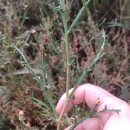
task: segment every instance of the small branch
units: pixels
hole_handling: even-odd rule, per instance
[[[68,98],[69,94],[69,82],[70,72],[70,68],[68,64],[67,66],[67,71],[66,84],[66,100]]]
[[[67,106],[69,102],[72,98],[75,91],[81,82],[88,73],[93,65],[100,59],[101,56],[102,58],[102,51],[105,45],[105,34],[103,33],[104,34],[103,37],[103,43],[102,41],[99,47],[99,51],[88,67],[87,67],[79,79],[75,86],[70,95],[69,94],[70,75],[70,65],[71,65],[70,61],[70,57],[69,42],[69,35],[73,28],[74,28],[81,17],[86,7],[91,0],[85,1],[84,0],[83,6],[79,12],[69,28],[68,29],[67,22],[67,18],[65,6],[65,0],[60,0],[59,2],[60,4],[57,9],[58,9],[61,15],[61,16],[63,23],[65,35],[66,52],[66,60],[67,64],[66,71],[66,102],[59,117],[57,124],[57,130],[61,129],[60,128],[60,125],[61,119]]]
[[[121,110],[113,109],[107,109],[107,106],[104,106],[106,107],[102,110],[98,112],[96,112],[97,107],[99,103],[96,103],[92,108],[86,117],[85,117],[76,123],[72,126],[71,127],[69,130],[74,130],[74,128],[84,121],[91,118],[99,117],[99,114],[103,112],[115,112],[119,113],[120,111]]]
[[[69,34],[76,25],[84,12],[86,7],[89,3],[91,0],[86,1],[88,2],[84,1],[83,4],[83,6],[82,7],[78,13],[76,17],[70,26],[68,30],[68,32]]]
[[[66,70],[66,98],[67,100],[69,95],[69,91],[70,77],[70,57],[69,42],[69,37],[68,30],[67,21],[65,7],[65,1],[63,0],[61,1],[60,2],[60,12],[62,19],[64,28],[65,36],[66,51],[66,61],[67,65]],[[57,124],[57,130],[61,129],[60,128],[60,125],[61,119],[63,115],[65,109],[68,103],[69,102],[66,102],[59,117]]]
[[[68,102],[66,102],[63,107],[60,115],[57,123],[57,130],[60,130],[60,125],[61,119],[64,113],[64,111],[68,104]]]
[[[72,98],[75,91],[81,82],[88,73],[92,67],[103,55],[102,53],[105,45],[106,45],[105,38],[105,34],[103,31],[102,40],[99,46],[99,51],[98,52],[91,62],[89,66],[85,69],[83,73],[77,82],[74,88],[68,97],[66,97],[66,102],[63,108],[58,121],[58,127],[60,127],[59,124],[60,126],[60,121],[62,116],[63,116],[65,110],[69,102]],[[57,130],[59,130],[58,128]]]

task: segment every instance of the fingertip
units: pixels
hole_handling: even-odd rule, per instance
[[[66,94],[67,93],[63,94],[57,104],[56,109],[57,114],[60,115],[61,112],[66,102]],[[70,101],[67,105],[63,113],[64,113],[68,112],[71,108],[72,106],[72,102]],[[71,89],[70,92],[72,91]]]
[[[65,94],[63,94],[59,100],[56,107],[56,111],[59,116],[61,112],[65,102],[66,102]]]
[[[63,130],[68,130],[72,127],[70,126],[66,128]]]
[[[76,130],[83,130],[83,126],[82,123],[80,124],[75,128],[73,129]],[[68,127],[63,130],[71,130],[69,129],[73,126],[72,125]]]

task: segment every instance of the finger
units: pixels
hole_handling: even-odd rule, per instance
[[[99,107],[97,108],[103,109],[104,105],[108,104],[106,105],[110,106],[109,105],[114,103],[112,102],[118,101],[119,103],[119,99],[118,99],[114,96],[105,90],[99,87],[95,86],[91,84],[85,84],[80,86],[79,86],[74,93],[74,100],[70,101],[64,112],[65,113],[70,110],[73,105],[79,104],[85,101],[90,108],[96,103],[97,99],[101,100],[100,101]],[[56,107],[56,110],[58,114],[60,114],[63,107],[66,101],[66,94],[63,94],[63,95],[60,99]],[[72,89],[68,92],[71,93]]]
[[[74,96],[75,100],[69,102],[64,112],[65,113],[70,110],[73,105],[82,103],[84,99],[84,95],[82,95],[83,92],[82,92],[82,89],[85,89],[83,87],[80,88],[80,93],[79,94],[76,94],[76,95],[74,94],[75,96]],[[66,93],[63,94],[60,99],[56,107],[56,111],[58,115],[60,115],[61,111],[66,101]],[[69,90],[69,95],[72,92],[73,89]],[[84,91],[84,90],[83,91]],[[76,96],[76,97],[75,97]],[[73,102],[74,101],[74,102]],[[74,103],[74,104],[73,104]]]
[[[77,126],[74,130],[100,130],[99,122],[98,118],[93,118],[86,120],[82,123]],[[65,130],[69,130],[72,126],[70,126],[65,129]]]
[[[104,130],[124,130],[122,129],[126,130],[130,130],[130,117],[129,116],[125,116],[124,118],[124,116],[120,118],[114,117],[116,118],[111,118],[104,127]]]

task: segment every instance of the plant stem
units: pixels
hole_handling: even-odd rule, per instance
[[[53,111],[54,116],[56,119],[57,121],[58,117],[56,113],[54,103],[52,97],[50,95],[49,91],[45,88],[46,84],[45,76],[45,72],[43,72],[43,73],[42,77],[43,75],[42,81],[39,79],[37,75],[32,68],[26,59],[24,55],[19,48],[16,47],[18,46],[13,45],[14,48],[20,53],[24,60],[27,67],[34,75],[36,79],[39,84],[41,89],[45,95],[45,97],[49,103],[50,106],[52,111]],[[44,66],[44,59],[42,59],[42,66]]]
[[[98,112],[96,111],[98,104],[96,103],[91,109],[89,113],[88,112],[87,116],[80,120],[78,122],[71,126],[72,127],[68,130],[74,130],[74,128],[84,121],[91,118],[97,118],[95,117],[99,118],[97,117],[101,114],[99,113],[106,112],[115,112],[119,113],[121,111],[118,109],[108,109],[107,111],[106,105],[104,109]]]
[[[78,13],[76,17],[70,26],[68,30],[68,33],[70,33],[76,25],[81,17],[85,10],[85,9],[91,0],[88,0],[87,2],[83,0],[83,6],[82,7]]]
[[[69,95],[69,91],[70,77],[70,64],[71,66],[70,62],[70,58],[69,43],[69,36],[67,22],[66,12],[64,6],[65,8],[65,1],[63,0],[61,6],[60,4],[61,10],[60,11],[63,23],[65,35],[65,39],[66,49],[66,65],[67,63],[66,72],[66,98],[67,100]],[[66,107],[68,103],[65,103],[64,108],[63,110],[62,108],[62,111],[59,117],[57,124],[57,130],[61,129],[60,128],[60,122],[64,112],[64,110]]]
[[[99,48],[98,52],[89,65],[84,71],[77,82],[74,88],[70,94],[68,98],[70,99],[68,100],[71,100],[75,91],[81,82],[85,77],[91,69],[92,67],[104,54],[102,54],[104,47],[106,44],[106,38],[105,40],[106,36],[105,38],[105,33],[103,30],[102,39],[102,40],[99,46]]]
[[[69,92],[69,86],[70,80],[69,82],[70,76],[70,59],[69,46],[68,33],[66,36],[66,48],[67,62],[67,71],[66,84],[66,98],[68,98]]]
[[[60,115],[57,123],[57,130],[60,130],[60,125],[61,119],[64,113],[64,111],[66,108],[68,104],[68,102],[65,102],[64,106],[63,107]]]
[[[82,75],[81,75],[74,88],[70,94],[66,99],[66,101],[64,105],[61,113],[59,117],[58,124],[57,122],[58,126],[57,124],[58,128],[57,130],[59,130],[61,117],[62,117],[67,106],[69,102],[70,100],[71,102],[74,93],[77,88],[81,82],[88,73],[94,64],[103,56],[102,52],[104,47],[106,44],[105,38],[105,34],[103,31],[102,40],[99,46],[99,51],[98,52],[89,65],[84,71]]]
[[[22,21],[20,27],[21,30],[26,19],[27,13],[27,9],[25,7],[25,9]]]
[[[68,94],[69,89],[69,85],[70,73],[70,58],[69,43],[69,36],[68,31],[67,20],[66,13],[64,7],[62,7],[63,6],[65,5],[61,5],[61,6],[62,10],[61,11],[61,15],[63,23],[65,33],[65,37],[66,51],[66,61],[67,65],[66,72],[67,73],[66,80],[66,99],[68,97],[69,93]]]
[[[20,121],[21,130],[24,130],[24,126],[25,124],[23,120]]]

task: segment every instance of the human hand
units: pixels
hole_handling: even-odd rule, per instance
[[[91,109],[99,98],[100,102],[97,108],[97,111],[100,111],[104,109],[104,108],[106,104],[108,111],[109,109],[122,110],[118,113],[116,112],[101,112],[98,118],[94,118],[88,119],[83,122],[77,126],[74,130],[124,130],[130,130],[130,107],[127,103],[122,100],[117,98],[105,90],[99,87],[89,84],[86,84],[79,86],[74,93],[74,95],[75,99],[69,102],[68,105],[65,110],[64,113],[68,112],[72,107],[74,105],[79,104],[85,101]],[[60,115],[61,112],[64,105],[66,101],[66,94],[64,94],[60,99],[56,107],[57,114]],[[70,127],[68,127],[64,130],[69,130]],[[70,93],[72,90],[71,88]]]

